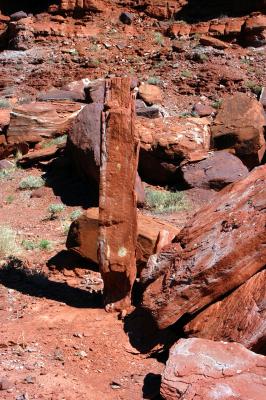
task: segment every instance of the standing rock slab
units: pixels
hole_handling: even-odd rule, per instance
[[[236,343],[219,342],[203,339],[181,339],[171,348],[170,355],[168,360],[162,377],[161,394],[164,400],[231,400],[235,399],[248,400],[264,400],[266,385],[265,379],[266,369],[266,357],[253,353],[240,344]]]
[[[251,98],[245,94],[241,93],[236,94],[225,98],[211,128],[212,138],[214,148],[221,150],[222,149],[230,149],[234,150],[236,155],[249,167],[253,167],[261,163],[265,150],[265,142],[264,133],[266,125],[266,120],[262,104],[255,99]]]
[[[192,314],[196,312],[245,282],[265,266],[266,262],[266,166],[261,166],[252,171],[246,178],[223,189],[211,204],[199,210],[188,225],[182,230],[177,238],[176,242],[163,249],[154,262],[154,266],[158,278],[147,287],[143,299],[143,307],[150,311],[160,328],[165,328],[174,323],[185,314]]]
[[[205,159],[198,162],[190,163],[184,165],[180,168],[183,180],[191,188],[199,188],[219,190],[231,183],[238,181],[247,176],[249,171],[239,158],[225,151],[219,151],[208,154]]]
[[[189,323],[185,327],[185,331],[189,336],[210,339],[217,341],[223,340],[237,342],[254,351],[266,351],[266,270],[258,273],[241,286],[226,298],[212,305],[198,315]]]
[[[133,93],[130,88],[131,84],[130,78],[115,78],[106,82],[105,108],[103,115],[102,128],[100,180],[99,213],[99,227],[98,250],[99,264],[104,283],[104,297],[107,311],[120,311],[129,310],[131,306],[131,290],[136,277],[136,258],[137,224],[136,196],[134,188],[138,162],[138,150],[139,146],[134,134],[135,111]]]

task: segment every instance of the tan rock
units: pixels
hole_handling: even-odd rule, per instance
[[[256,351],[265,351],[266,339],[266,270],[258,273],[224,299],[210,306],[205,310],[199,314],[190,322],[185,327],[185,333],[191,337],[197,337],[219,341],[234,341],[242,344],[249,349]]]
[[[225,49],[231,46],[228,45],[228,44],[221,40],[214,37],[203,35],[200,39],[200,43],[205,46],[211,46],[218,49]]]
[[[148,105],[157,104],[161,104],[163,100],[162,93],[160,88],[154,85],[147,84],[143,84],[141,85],[140,85],[138,94],[141,99],[145,101],[145,103],[150,104]]]
[[[264,400],[265,396],[266,357],[254,353],[248,350],[240,344],[236,343],[216,342],[204,339],[180,339],[171,349],[170,354],[162,377],[161,394],[164,400],[191,400],[195,399],[200,400],[212,400],[217,399],[222,400],[237,399],[246,400],[250,399],[255,400]]]

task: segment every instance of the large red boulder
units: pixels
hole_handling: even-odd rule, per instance
[[[211,204],[204,207],[197,212],[189,224],[182,230],[174,243],[162,250],[149,266],[153,281],[145,290],[143,298],[143,307],[150,311],[160,328],[164,328],[174,323],[185,314],[193,314],[240,285],[264,267],[266,263],[266,166],[261,166],[254,170],[244,179],[224,188]]]
[[[217,341],[222,340],[239,342],[251,350],[261,352],[266,352],[266,270],[258,273],[241,286],[226,298],[213,304],[199,314],[190,322],[185,327],[185,331],[189,336],[210,339]]]
[[[161,394],[164,400],[219,400],[231,400],[235,399],[244,400],[265,400],[266,357],[253,353],[240,344],[236,343],[219,342],[203,339],[180,339],[171,349],[170,354],[162,377]]]
[[[217,115],[211,128],[213,145],[217,149],[230,149],[245,162],[248,166],[253,167],[261,162],[265,151],[265,140],[264,135],[266,124],[266,119],[262,104],[255,99],[248,96],[242,93],[238,93],[224,99]]]

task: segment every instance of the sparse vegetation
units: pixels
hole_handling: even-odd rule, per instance
[[[65,207],[64,205],[59,203],[54,203],[56,204],[50,204],[48,208],[49,215],[50,213],[49,219],[53,220],[58,218],[59,214],[64,211]]]
[[[34,241],[27,240],[23,240],[21,244],[25,250],[32,250],[36,249],[37,245]]]
[[[147,81],[147,83],[154,85],[159,85],[161,82],[160,78],[155,76],[151,77],[149,77]]]
[[[52,242],[46,239],[42,239],[39,243],[38,245],[39,249],[44,251],[48,251],[52,250],[53,246]]]
[[[80,217],[82,215],[82,211],[78,209],[76,210],[75,210],[70,214],[70,218],[72,222],[73,221]]]
[[[7,195],[6,202],[8,204],[12,204],[13,200],[14,202],[15,197],[13,195],[9,195],[8,197]]]
[[[32,175],[30,175],[21,180],[21,181],[19,185],[19,189],[23,190],[28,189],[28,190],[31,189],[39,188],[45,185],[45,181],[41,177]]]
[[[221,99],[217,99],[219,100],[215,100],[212,104],[212,107],[216,109],[219,109],[221,106],[223,102],[223,100]]]
[[[187,78],[191,78],[193,75],[191,71],[187,70],[183,70],[182,72],[181,70],[181,76]]]
[[[258,85],[256,82],[252,81],[247,81],[246,83],[246,87],[251,90],[254,94],[258,95],[256,96],[260,95],[260,94],[262,90],[262,86]]]
[[[6,169],[0,170],[0,181],[2,180],[6,180],[11,179],[11,177],[15,169],[15,166],[14,168],[8,169]]]
[[[188,208],[188,202],[185,196],[182,192],[174,192],[168,191],[156,190],[146,189],[146,203],[149,209],[153,211],[158,214],[163,213],[169,213],[184,210]]]
[[[41,148],[46,148],[50,147],[54,145],[58,145],[66,143],[67,139],[67,135],[63,135],[61,136],[60,136],[56,138],[52,139],[48,141],[46,141],[41,144]]]
[[[21,251],[21,249],[17,241],[17,232],[9,227],[7,226],[0,226],[0,259],[3,259],[7,257],[12,256],[18,255]]]
[[[4,98],[0,98],[0,109],[6,109],[10,108],[10,104],[8,100]]]
[[[159,45],[163,45],[164,41],[163,35],[159,32],[155,32],[154,35],[154,40],[155,44]]]

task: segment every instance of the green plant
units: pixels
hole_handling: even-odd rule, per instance
[[[184,194],[180,192],[175,192],[158,190],[146,189],[146,205],[153,211],[158,214],[163,213],[167,213],[179,211],[184,210],[188,208],[188,202]]]
[[[0,109],[6,109],[10,108],[10,104],[8,100],[4,98],[0,98]]]
[[[45,250],[47,251],[52,250],[53,247],[52,242],[46,239],[42,239],[39,243],[38,246],[40,250]]]
[[[217,99],[219,100],[215,100],[212,104],[212,107],[216,109],[219,109],[221,106],[223,102],[223,100],[221,99]]]
[[[70,214],[70,218],[72,222],[73,221],[80,217],[82,215],[82,211],[78,209],[76,210],[75,210]]]
[[[65,207],[64,205],[59,203],[54,203],[56,204],[50,204],[48,208],[48,211],[50,215],[50,217],[48,218],[52,219],[50,220],[57,219],[59,214],[64,211]]]
[[[45,185],[45,181],[41,178],[42,177],[30,175],[23,179],[22,179],[19,185],[19,189],[23,190],[24,189],[32,189],[39,188]]]
[[[15,231],[11,228],[7,226],[0,226],[0,259],[6,258],[6,257],[18,255],[21,251],[21,249],[17,242],[17,232]]]
[[[154,35],[154,40],[155,44],[159,45],[163,45],[164,41],[163,35],[159,32],[155,32]]]
[[[21,244],[25,250],[32,250],[36,249],[37,245],[35,242],[28,240],[22,240]]]
[[[67,135],[63,135],[58,137],[42,143],[41,146],[41,148],[46,148],[50,147],[54,145],[58,145],[66,143],[67,139]]]
[[[149,77],[147,81],[147,83],[154,85],[159,85],[161,82],[160,78],[155,76],[151,77]]]
[[[63,233],[63,235],[67,236],[68,234],[71,223],[70,221],[66,221],[61,224],[61,225]]]
[[[12,173],[14,172],[15,168],[10,168],[12,169],[6,169],[0,170],[0,180],[6,180],[11,179]]]
[[[8,195],[10,196],[7,196],[6,201],[7,204],[11,204],[14,200],[16,198],[12,195]]]
[[[188,70],[184,70],[182,71],[181,72],[181,76],[187,78],[191,78],[193,74],[192,73],[192,72]]]
[[[253,93],[257,95],[257,96],[260,95],[260,94],[262,90],[262,86],[261,86],[257,84],[255,83],[257,82],[251,81],[247,81],[246,83],[246,87],[250,89]]]

